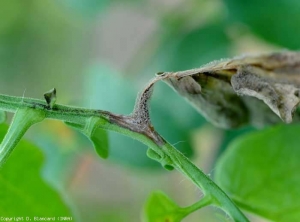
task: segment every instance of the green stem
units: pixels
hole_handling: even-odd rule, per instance
[[[213,197],[209,195],[205,195],[204,197],[197,202],[190,206],[183,208],[182,209],[186,215],[186,216],[206,206],[210,205],[214,203],[214,201]]]
[[[165,152],[170,158],[173,162],[175,168],[180,171],[194,182],[202,191],[205,195],[209,195],[215,200],[214,205],[222,209],[232,217],[235,221],[240,222],[247,222],[248,220],[240,210],[219,186],[216,184],[205,174],[198,168],[186,157],[182,153],[176,149],[170,144],[166,143],[162,148]]]
[[[213,200],[214,205],[222,209],[228,214],[237,222],[247,222],[249,221],[239,209],[226,194],[223,190],[198,168],[186,157],[179,151],[173,146],[167,142],[161,147],[145,136],[128,130],[118,126],[109,124],[104,124],[103,128],[117,132],[126,135],[143,143],[147,146],[152,149],[162,157],[167,156],[171,159],[174,167],[181,172],[195,183],[203,192],[207,196]]]
[[[3,164],[7,159],[20,140],[24,135],[26,132],[32,125],[41,121],[44,119],[44,114],[43,112],[32,109],[24,108],[19,108],[16,112],[11,124],[0,146],[0,166],[4,165]]]
[[[195,183],[202,190],[205,195],[208,195],[213,198],[214,204],[222,209],[230,215],[236,222],[247,222],[248,220],[227,195],[206,175],[179,151],[170,144],[161,138],[164,143],[159,145],[150,138],[142,133],[134,132],[128,129],[124,125],[114,122],[110,122],[110,118],[114,115],[105,111],[86,109],[68,106],[58,105],[54,105],[51,109],[45,101],[35,99],[15,97],[3,95],[0,95],[0,109],[6,111],[13,112],[17,112],[13,122],[8,133],[1,144],[0,152],[3,160],[6,158],[21,137],[34,122],[22,122],[21,119],[31,119],[32,116],[39,115],[43,117],[61,120],[65,122],[69,122],[74,124],[85,125],[87,119],[93,116],[99,117],[103,120],[99,126],[104,129],[111,130],[130,137],[143,143],[154,151],[163,159],[168,158],[171,160],[172,166],[181,172]],[[21,109],[25,112],[21,115],[20,115]],[[20,120],[22,125],[16,123]],[[123,116],[118,116],[122,119]]]
[[[11,112],[16,112],[20,108],[29,108],[45,112],[45,117],[48,118],[61,120],[67,122],[74,123],[82,125],[85,125],[86,120],[91,116],[106,117],[108,112],[97,110],[87,109],[71,106],[58,105],[54,105],[53,108],[49,108],[48,104],[43,100],[28,98],[17,97],[5,95],[0,94],[0,109],[4,111]]]

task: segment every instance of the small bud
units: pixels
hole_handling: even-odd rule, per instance
[[[161,163],[161,164],[165,169],[170,171],[174,169],[173,165],[172,167],[172,162],[169,157],[168,157],[164,155],[163,157],[161,156],[153,150],[150,148],[148,148],[147,151],[147,156],[152,159],[160,163]]]
[[[157,72],[156,75],[159,76],[164,74],[166,72],[161,71],[159,72]]]
[[[49,92],[44,93],[44,97],[49,107],[52,109],[55,104],[56,100],[56,89],[54,88],[48,91]]]

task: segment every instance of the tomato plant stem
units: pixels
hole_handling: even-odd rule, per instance
[[[6,159],[8,155],[16,145],[20,139],[31,125],[45,118],[49,118],[56,119],[73,124],[84,125],[88,119],[94,116],[102,119],[98,126],[104,129],[114,131],[140,141],[153,150],[162,161],[169,160],[168,165],[172,166],[182,173],[191,180],[203,191],[204,195],[208,195],[211,199],[213,204],[226,212],[237,222],[247,222],[248,220],[228,196],[204,173],[198,168],[186,157],[172,145],[166,141],[150,126],[150,130],[157,140],[155,140],[144,133],[137,131],[133,131],[130,127],[131,122],[130,116],[116,115],[106,111],[79,108],[70,106],[58,105],[49,106],[45,101],[36,99],[9,96],[5,95],[0,95],[0,110],[12,112],[16,112],[15,117],[9,130],[1,145],[0,152],[0,161]],[[199,206],[195,205],[195,209],[203,204],[208,204],[211,202],[202,202]]]

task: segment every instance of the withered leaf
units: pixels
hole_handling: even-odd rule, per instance
[[[161,79],[169,84],[176,91],[185,98],[205,117],[212,123],[221,127],[228,128],[238,127],[245,124],[262,125],[277,123],[281,120],[287,123],[292,122],[295,111],[299,104],[300,90],[300,52],[285,51],[281,52],[267,54],[249,55],[212,62],[196,69],[176,72],[165,72],[159,75],[158,79]],[[294,119],[299,118],[299,116],[294,116]]]

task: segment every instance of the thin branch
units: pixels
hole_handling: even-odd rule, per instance
[[[171,165],[181,172],[190,179],[202,190],[204,194],[209,195],[215,199],[215,205],[219,207],[229,214],[235,221],[243,222],[249,221],[225,193],[206,175],[187,158],[159,135],[151,124],[148,109],[148,104],[154,83],[162,77],[158,77],[153,80],[139,96],[133,114],[128,116],[122,115],[118,115],[105,111],[79,108],[70,106],[58,105],[54,104],[51,108],[47,102],[41,100],[29,98],[15,97],[4,95],[0,95],[0,110],[12,112],[16,112],[21,109],[23,110],[28,109],[41,113],[47,118],[57,119],[62,121],[80,125],[84,125],[89,117],[95,116],[102,119],[98,127],[108,130],[114,131],[137,140],[143,143],[151,149],[162,159],[168,159],[169,165]]]

